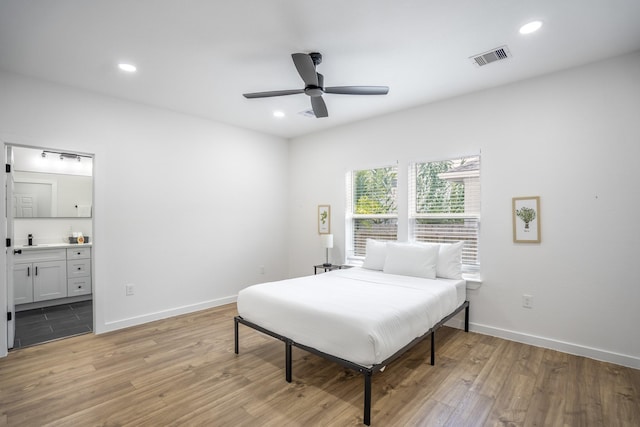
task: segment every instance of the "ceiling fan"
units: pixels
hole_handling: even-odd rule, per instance
[[[316,66],[322,62],[322,55],[316,52],[308,53],[296,53],[292,54],[292,59],[297,70],[305,85],[304,89],[283,90],[262,92],[248,93],[243,94],[244,97],[249,99],[256,98],[271,97],[305,93],[311,98],[311,104],[314,115],[318,118],[324,117],[328,117],[328,113],[326,105],[322,97],[324,93],[333,94],[360,95],[386,95],[390,89],[386,86],[348,86],[324,87],[324,76],[316,71]]]

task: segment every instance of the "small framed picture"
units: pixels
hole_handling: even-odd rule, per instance
[[[512,201],[513,217],[513,241],[516,243],[540,243],[541,239],[540,228],[540,196],[533,196],[531,197],[514,197]]]
[[[330,234],[330,205],[318,205],[318,234]]]

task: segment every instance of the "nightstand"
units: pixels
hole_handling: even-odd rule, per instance
[[[340,265],[333,264],[329,266],[326,266],[322,264],[318,264],[320,265],[314,265],[314,275],[317,274],[318,270],[324,270],[324,272],[340,269],[344,268],[342,267],[344,266]]]

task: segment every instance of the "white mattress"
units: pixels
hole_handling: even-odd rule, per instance
[[[380,363],[423,334],[462,304],[466,298],[465,280],[438,279],[434,280],[389,274],[360,268],[351,268],[310,276],[250,286],[239,292],[237,303],[239,315],[249,321],[299,343],[363,366],[369,367]]]

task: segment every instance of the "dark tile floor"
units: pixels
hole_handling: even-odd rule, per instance
[[[16,312],[16,326],[14,348],[25,347],[79,334],[93,332],[93,321],[92,300],[73,303],[19,312]]]

